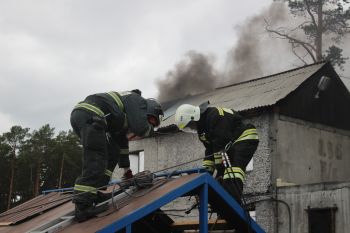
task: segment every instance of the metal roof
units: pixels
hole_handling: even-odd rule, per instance
[[[200,226],[201,232],[208,232],[208,201],[214,208],[222,210],[222,215],[228,224],[241,232],[246,232],[248,228],[248,224],[252,227],[250,232],[259,233],[264,232],[255,221],[247,217],[246,213],[239,205],[211,176],[206,173],[194,174],[186,175],[176,178],[160,178],[158,187],[156,181],[155,185],[147,189],[138,190],[130,196],[130,199],[126,205],[120,206],[116,209],[111,205],[110,210],[103,213],[96,217],[81,223],[74,222],[70,225],[55,229],[61,232],[115,232],[125,228],[130,232],[132,226],[137,227],[138,220],[145,227],[151,223],[147,220],[143,221],[150,214],[160,210],[161,207],[174,200],[179,197],[190,195],[199,195],[200,209]],[[65,216],[74,210],[73,202],[69,202],[36,216],[29,220],[12,226],[4,226],[0,228],[0,233],[29,232],[47,232],[40,228],[40,231],[33,230],[50,222],[55,222],[57,218]],[[150,232],[144,228],[136,232]],[[151,232],[169,232],[162,229]],[[152,220],[155,224],[160,225],[158,220]],[[167,223],[171,228],[172,221]]]
[[[161,127],[167,126],[174,123],[174,114],[178,106],[185,103],[189,104],[198,105],[206,101],[210,101],[211,106],[217,106],[231,108],[237,111],[243,111],[263,107],[272,106],[299,87],[302,83],[310,77],[326,64],[324,63],[318,63],[311,65],[277,74],[232,85],[220,88],[213,91],[182,99],[176,102],[169,108],[165,112],[165,120],[162,122]]]
[[[42,213],[50,209],[62,204],[71,200],[71,194],[56,193],[51,193],[47,195],[41,195],[30,200],[26,202],[7,211],[0,214],[0,226],[12,225]]]

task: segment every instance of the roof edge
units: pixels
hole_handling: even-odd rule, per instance
[[[325,65],[329,63],[329,61],[319,61],[321,62],[312,63],[314,64],[309,64],[304,66],[289,70],[273,74],[267,76],[259,77],[261,78],[251,79],[249,80],[236,83],[224,86],[215,88],[215,90],[217,90],[233,86],[241,85],[242,84],[251,82],[259,80],[268,78],[279,75],[295,71],[300,69],[304,69],[304,68],[320,64],[324,63],[323,64]]]

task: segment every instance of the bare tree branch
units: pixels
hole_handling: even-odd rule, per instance
[[[291,32],[295,31],[299,29],[302,29],[302,26],[306,25],[304,24],[309,24],[313,22],[310,21],[306,21],[300,24],[296,27],[292,29],[290,29]]]
[[[317,29],[318,30],[319,30],[318,25],[316,22],[315,18],[311,11],[309,2],[307,1],[309,0],[304,0],[306,7],[306,9],[311,18],[314,25]]]
[[[315,47],[309,43],[302,41],[298,39],[292,37],[287,34],[271,29],[269,29],[269,25],[267,21],[265,19],[266,24],[267,24],[265,28],[267,32],[273,33],[279,36],[283,39],[287,39],[292,43],[296,43],[302,46],[308,53],[311,57],[314,62],[316,62],[317,61],[312,51],[316,51]]]
[[[304,65],[307,65],[307,62],[300,56],[299,56],[295,50],[296,46],[292,43],[292,51],[293,53],[298,59],[304,63]]]

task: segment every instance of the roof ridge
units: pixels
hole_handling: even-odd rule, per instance
[[[240,82],[231,84],[228,85],[215,88],[215,90],[217,90],[233,86],[241,85],[242,84],[252,82],[259,80],[268,78],[279,75],[291,72],[302,69],[312,66],[322,64],[322,63],[326,64],[328,62],[326,61],[319,61],[321,62],[312,63],[314,64],[309,64],[304,66],[289,70],[273,74],[265,76],[258,78],[252,79],[245,81]]]

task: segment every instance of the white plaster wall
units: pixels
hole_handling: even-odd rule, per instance
[[[204,147],[198,139],[197,134],[189,133],[176,133],[130,142],[130,151],[144,150],[145,170],[156,171],[204,156]],[[266,114],[261,116],[246,120],[257,127],[260,142],[256,152],[253,157],[254,163],[254,169],[248,172],[244,188],[245,194],[263,194],[269,191],[271,184],[271,148],[275,145],[270,141],[271,135],[271,115]],[[256,210],[257,220],[260,225],[265,229],[269,230],[273,225],[274,220],[271,209],[266,209],[264,204],[263,207]],[[195,202],[193,197],[190,201],[188,198],[181,198],[164,207],[164,209],[185,209],[190,207]],[[188,216],[181,212],[172,211],[171,214],[176,214],[183,215],[188,219],[197,219],[198,213],[195,209]],[[201,160],[198,161],[178,168],[187,169],[201,166]],[[172,218],[177,219],[178,217],[172,215]]]
[[[337,207],[337,211],[335,213],[335,225],[336,233],[345,233],[349,232],[350,220],[350,182],[343,182],[345,183],[329,184],[324,184],[306,185],[300,186],[279,188],[278,195],[278,199],[285,201],[290,206],[292,223],[292,233],[304,233],[308,232],[308,216],[306,210],[308,207],[313,208],[324,208]],[[286,207],[283,205],[279,205],[278,217],[279,221],[279,233],[288,233],[288,213]]]
[[[349,167],[350,161],[350,132],[344,132],[333,128],[322,126],[315,126],[303,121],[292,122],[287,119],[279,119],[277,125],[278,129],[277,136],[277,146],[278,154],[276,166],[276,176],[284,181],[299,184],[305,184],[336,181],[345,181],[350,179],[350,171]]]

